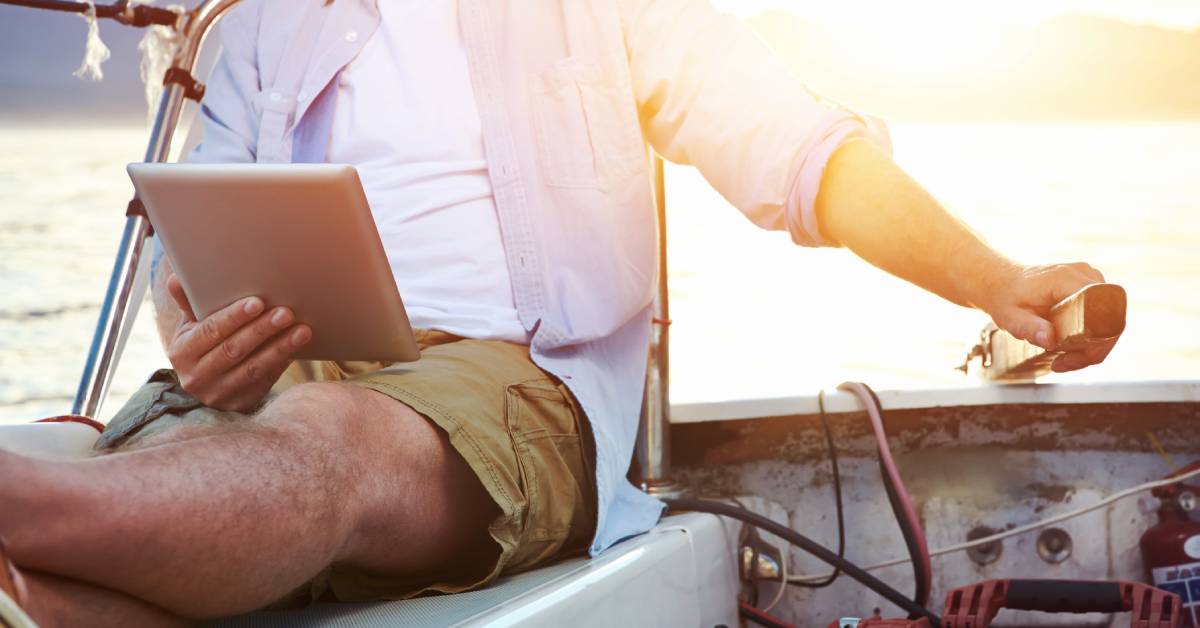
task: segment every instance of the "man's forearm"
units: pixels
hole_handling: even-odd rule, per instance
[[[853,141],[840,148],[830,159],[822,178],[816,209],[822,235],[845,246],[875,266],[961,305],[986,308],[985,300],[993,282],[1004,281],[1020,267],[989,247],[973,232],[944,209],[941,204],[894,163],[891,158],[873,144],[865,141]]]

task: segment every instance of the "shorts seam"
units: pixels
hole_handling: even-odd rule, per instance
[[[508,385],[508,388],[522,388],[525,393],[547,401],[558,402],[565,406],[571,405],[559,389],[555,386],[553,381],[548,378],[536,378],[513,383]]]

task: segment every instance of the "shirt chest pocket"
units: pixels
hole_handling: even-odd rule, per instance
[[[631,93],[622,88],[622,81],[603,72],[600,67],[584,63],[572,56],[559,61],[540,73],[529,76],[529,86],[533,128],[543,180],[549,186],[575,188],[605,188],[638,171],[643,167],[643,146],[636,120],[636,112]]]

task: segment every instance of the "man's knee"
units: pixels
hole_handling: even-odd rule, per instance
[[[430,427],[422,416],[401,402],[371,390],[350,384],[331,382],[312,382],[298,385],[288,389],[264,408],[255,419],[261,424],[307,438],[318,438],[345,451],[369,451],[384,444],[392,450],[398,447],[420,446],[423,440],[413,432],[429,431]]]
[[[293,386],[265,405],[255,416],[255,423],[268,428],[277,429],[283,432],[317,438],[330,442],[341,439],[359,414],[357,406],[359,402],[353,391],[343,384],[335,383],[315,382]]]

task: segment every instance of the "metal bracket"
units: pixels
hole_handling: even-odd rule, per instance
[[[980,358],[981,368],[986,369],[992,365],[992,338],[998,329],[995,325],[990,323],[980,332],[980,339],[978,343],[971,347],[961,366],[955,367],[955,370],[961,370],[965,375],[969,373],[971,361],[977,357]]]
[[[205,85],[193,77],[190,72],[178,67],[171,67],[165,72],[163,80],[164,87],[171,84],[177,84],[183,88],[184,97],[197,102],[201,101],[205,93]]]
[[[126,217],[139,216],[143,217],[146,221],[148,225],[147,236],[148,237],[153,235],[153,225],[150,223],[149,218],[144,205],[137,196],[136,196],[131,199],[127,205],[126,213]]]

